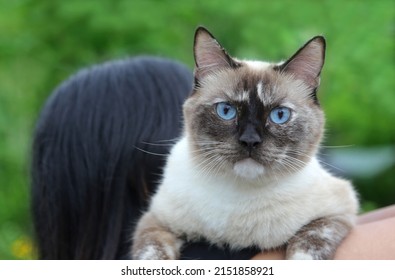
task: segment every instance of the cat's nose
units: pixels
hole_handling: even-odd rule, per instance
[[[242,146],[250,149],[254,148],[260,144],[262,142],[260,138],[259,139],[254,137],[249,138],[245,137],[241,137],[239,141]]]
[[[248,148],[250,152],[251,152],[253,148],[256,148],[261,142],[262,144],[262,139],[261,137],[256,130],[252,125],[250,125],[246,127],[246,128],[240,136],[239,138],[239,142],[241,146]]]

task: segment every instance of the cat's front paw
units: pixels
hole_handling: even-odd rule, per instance
[[[148,243],[140,246],[134,250],[133,255],[133,259],[138,260],[174,260],[179,258],[180,253],[179,253],[181,245],[178,242],[170,244],[169,243],[161,242],[155,241],[157,242]]]
[[[140,219],[133,237],[132,258],[138,260],[174,260],[179,258],[180,254],[180,249],[183,242],[176,235],[169,231],[169,229],[161,224],[161,223],[153,214],[148,212]]]
[[[288,254],[286,258],[289,260],[313,260],[315,259],[314,255],[308,252],[300,250],[296,251],[291,254]]]
[[[342,240],[347,234],[351,228],[351,223],[341,216],[337,217],[325,217],[314,220],[301,228],[288,242],[286,250],[286,259],[311,260],[316,260],[333,259],[337,248]]]

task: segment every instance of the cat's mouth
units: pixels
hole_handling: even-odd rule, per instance
[[[234,173],[238,176],[247,179],[254,179],[265,174],[265,170],[264,166],[256,161],[250,157],[242,160],[238,161],[234,164],[233,169]]]

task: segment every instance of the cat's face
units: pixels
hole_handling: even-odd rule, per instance
[[[198,28],[195,37],[195,89],[184,105],[184,114],[187,137],[190,143],[192,156],[196,164],[205,172],[210,173],[231,172],[240,177],[252,179],[262,176],[278,177],[299,170],[314,156],[322,136],[324,127],[324,116],[315,94],[319,84],[319,76],[324,60],[325,42],[322,37],[316,37],[311,40],[286,62],[278,64],[252,61],[241,61],[230,57],[206,29]]]

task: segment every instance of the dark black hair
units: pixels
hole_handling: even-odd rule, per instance
[[[165,162],[165,156],[160,156],[168,154],[171,142],[164,141],[174,139],[180,135],[182,126],[182,104],[192,89],[193,75],[187,67],[177,62],[161,58],[147,57],[139,57],[123,60],[110,62],[84,69],[61,84],[50,96],[38,119],[33,141],[32,174],[32,209],[39,259],[111,259],[128,258],[131,244],[131,234],[137,219],[147,204],[149,196],[154,190],[160,178],[161,169]]]

